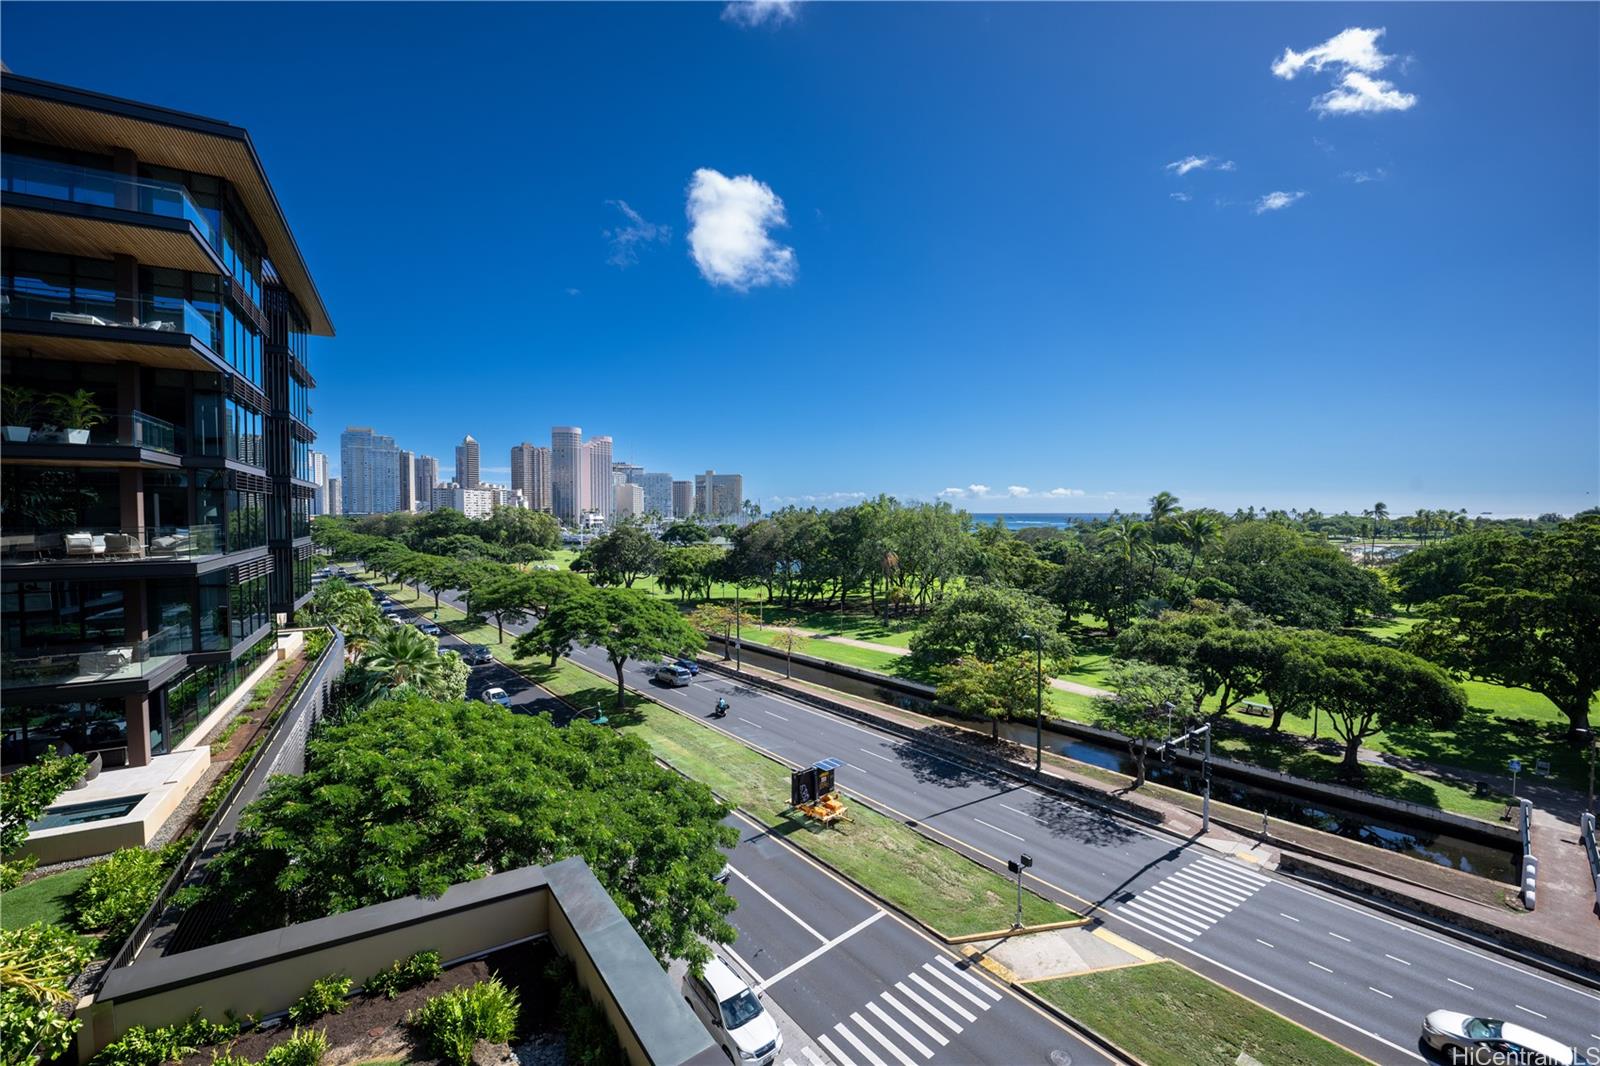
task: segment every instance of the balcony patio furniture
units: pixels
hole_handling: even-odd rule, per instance
[[[76,324],[98,326],[104,326],[113,324],[92,314],[73,312],[51,312],[50,321]]]
[[[69,557],[78,556],[97,556],[105,554],[107,549],[106,540],[103,535],[97,535],[85,532],[67,533],[65,539],[66,553]]]
[[[104,536],[106,555],[122,558],[143,558],[143,546],[140,538],[137,534],[109,533]]]
[[[167,534],[153,538],[150,542],[150,554],[175,555],[188,553],[191,545],[190,537],[187,531],[178,531],[171,534]]]

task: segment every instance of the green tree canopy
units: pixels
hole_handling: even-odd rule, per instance
[[[1471,677],[1538,692],[1548,697],[1569,720],[1569,739],[1583,743],[1589,736],[1589,707],[1600,686],[1600,515],[1585,515],[1525,538],[1506,538],[1491,551],[1465,550],[1452,564],[1461,567],[1460,592],[1444,596],[1428,607],[1428,618],[1409,635],[1408,646],[1435,661]]]
[[[598,583],[631,587],[639,577],[655,572],[662,553],[662,544],[638,525],[628,521],[592,542],[583,552],[583,560],[589,570],[593,572]]]
[[[674,522],[665,529],[661,536],[662,541],[668,544],[686,545],[710,541],[710,535],[703,526],[696,522],[687,520],[680,520]]]
[[[940,669],[936,700],[974,718],[990,720],[992,736],[997,736],[999,720],[1034,716],[1037,710],[1038,690],[1038,672],[1034,655],[1019,652],[993,663],[975,658],[962,659]],[[1047,678],[1053,666],[1047,663],[1045,667]]]
[[[525,545],[547,550],[559,548],[561,531],[558,520],[548,513],[504,505],[493,507],[489,517],[482,522],[480,531],[488,538],[508,547]]]
[[[1071,644],[1060,631],[1062,614],[1056,607],[1039,597],[1004,586],[987,584],[966,587],[943,600],[931,613],[926,624],[911,638],[911,652],[925,661],[938,664],[974,657],[990,663],[1022,650],[1032,650],[1032,643],[1023,633],[1044,637],[1044,654],[1058,660],[1071,659]]]
[[[1412,654],[1352,638],[1310,633],[1302,635],[1300,666],[1308,696],[1328,718],[1332,729],[1344,743],[1343,769],[1348,776],[1360,777],[1359,750],[1362,740],[1376,732],[1398,726],[1419,725],[1437,729],[1453,725],[1467,709],[1465,694],[1440,668]]]
[[[1127,737],[1136,768],[1134,788],[1142,787],[1146,779],[1146,742],[1164,739],[1173,725],[1173,709],[1181,709],[1194,701],[1197,685],[1185,670],[1178,667],[1124,660],[1111,660],[1107,675],[1107,683],[1114,691],[1114,695],[1095,698],[1096,724]]]
[[[439,703],[413,697],[376,703],[344,723],[328,726],[310,743],[304,776],[278,776],[242,816],[240,838],[215,862],[215,897],[237,901],[225,935],[242,935],[414,894],[435,896],[452,884],[493,873],[580,855],[663,965],[675,956],[701,963],[709,957],[705,941],[728,943],[735,934],[725,918],[735,904],[713,877],[738,833],[720,822],[728,811],[704,786],[662,769],[640,740],[580,721],[560,729],[543,716],[518,715],[485,703]]]
[[[1117,639],[1118,656],[1185,669],[1197,683],[1192,713],[1198,717],[1204,699],[1214,695],[1219,697],[1216,714],[1224,713],[1261,687],[1261,670],[1271,636],[1263,630],[1264,622],[1243,608],[1219,609],[1165,612],[1159,619],[1138,621]]]

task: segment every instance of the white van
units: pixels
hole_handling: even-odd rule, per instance
[[[734,1063],[770,1066],[781,1050],[782,1042],[776,1023],[752,990],[720,959],[713,958],[705,966],[701,978],[689,973],[684,976],[685,999],[707,1027],[716,1041]]]

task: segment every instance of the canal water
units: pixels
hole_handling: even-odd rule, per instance
[[[1315,799],[1271,792],[1213,771],[1212,796],[1220,802],[1255,812],[1265,812],[1271,820],[1290,822],[1505,883],[1518,883],[1518,856],[1514,850],[1403,821]],[[793,676],[848,693],[928,713],[925,703],[867,679],[794,662]],[[1130,775],[1135,768],[1127,747],[1102,744],[1046,731],[1045,745],[1060,755]],[[1146,763],[1149,779],[1199,795],[1203,788],[1198,773],[1160,764],[1153,758]],[[784,657],[745,643],[742,655],[762,668],[784,670]],[[1029,747],[1034,743],[1034,728],[1021,723],[1000,723],[1000,734]]]

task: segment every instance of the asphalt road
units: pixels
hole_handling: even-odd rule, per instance
[[[776,1001],[809,1038],[808,1042],[783,1048],[779,1061],[813,1066],[818,1059],[846,1066],[909,1066],[914,1063],[1099,1064],[1112,1061],[1057,1022],[991,980],[986,973],[877,904],[758,825],[737,818],[742,839],[729,857],[734,872],[727,886],[740,905],[731,918],[740,935],[728,951],[756,989]]]
[[[1578,986],[1174,838],[951,761],[931,751],[832,715],[704,671],[687,689],[653,686],[653,663],[629,663],[627,680],[669,706],[706,718],[719,695],[732,706],[726,719],[706,723],[800,766],[831,756],[845,761],[836,778],[839,788],[994,866],[1023,850],[1033,856],[1033,889],[1100,918],[1127,938],[1193,967],[1224,984],[1379,1062],[1420,1061],[1419,1023],[1428,1010],[1447,1009],[1513,1021],[1600,1056],[1600,997]],[[533,701],[527,682],[500,666],[508,677],[490,682]],[[610,676],[602,651],[579,648],[571,657]]]

